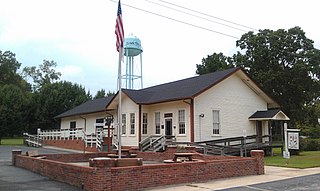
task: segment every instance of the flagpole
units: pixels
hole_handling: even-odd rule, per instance
[[[119,51],[118,72],[118,87],[119,85],[118,94],[119,92],[118,101],[118,155],[120,159],[121,157],[121,149],[122,143],[121,145],[122,128],[122,98],[121,100],[122,94],[122,88],[121,90],[122,85],[121,81],[122,76],[121,69],[122,56],[123,52],[123,48],[121,46],[119,50]]]
[[[123,53],[124,45],[123,47],[124,41],[124,33],[122,19],[122,13],[120,0],[118,2],[117,20],[116,18],[116,21],[115,32],[117,39],[116,46],[119,53],[118,68],[118,114],[118,155],[120,159],[121,157],[121,149],[122,125],[122,103],[121,105],[122,99],[121,100],[122,93],[122,85],[121,81],[122,77],[121,70],[121,63],[123,59]]]

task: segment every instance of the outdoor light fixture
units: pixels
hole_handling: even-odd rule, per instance
[[[205,115],[202,113],[199,115],[199,117],[204,118]]]

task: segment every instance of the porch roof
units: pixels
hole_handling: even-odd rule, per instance
[[[265,120],[290,120],[290,119],[284,112],[279,109],[272,109],[274,110],[257,111],[252,115],[249,118],[250,121]]]

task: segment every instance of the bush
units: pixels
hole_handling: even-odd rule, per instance
[[[303,151],[320,151],[320,139],[318,138],[319,139],[311,138],[306,138],[304,139],[300,139],[300,150]]]

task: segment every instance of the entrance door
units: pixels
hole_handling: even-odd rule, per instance
[[[256,121],[256,129],[257,141],[258,143],[262,143],[262,121]]]
[[[165,135],[168,136],[172,136],[172,119],[165,119]]]

